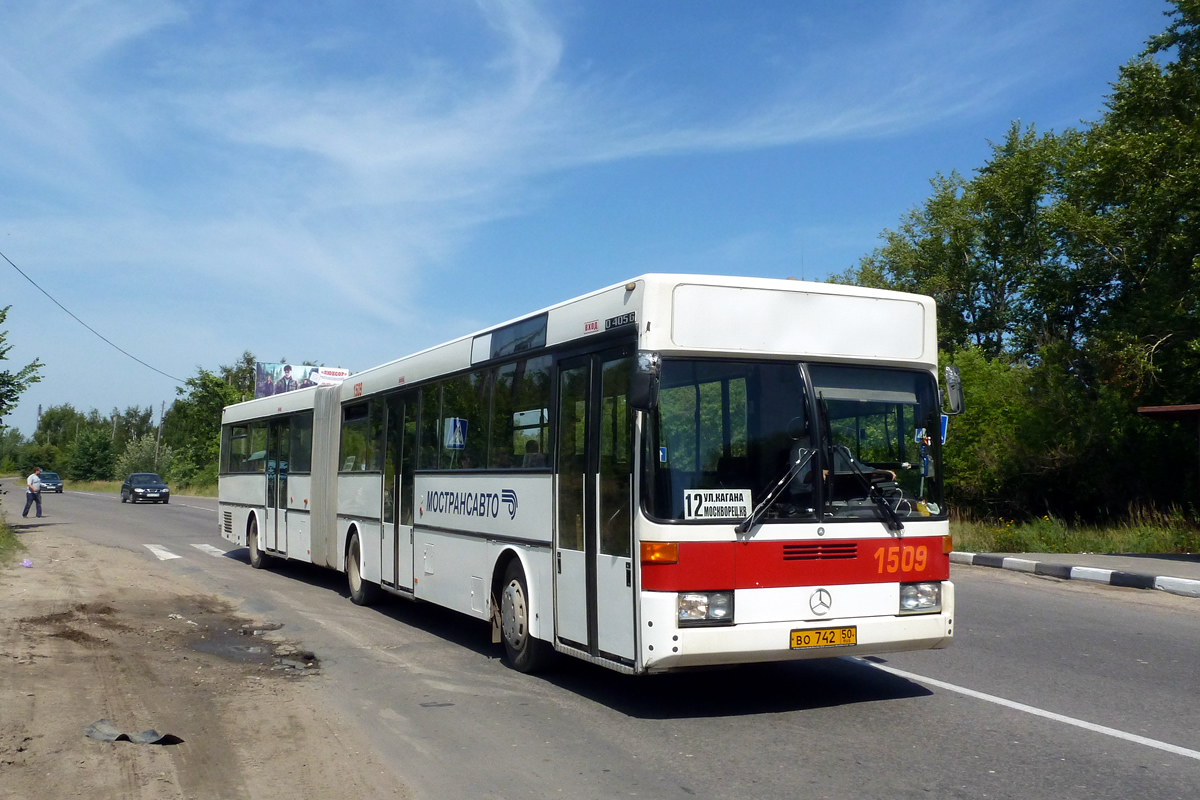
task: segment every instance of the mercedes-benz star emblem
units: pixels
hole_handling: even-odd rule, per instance
[[[830,610],[832,603],[832,598],[830,593],[824,588],[819,588],[810,597],[810,607],[813,612],[818,615],[825,615]]]

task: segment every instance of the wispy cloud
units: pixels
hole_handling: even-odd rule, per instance
[[[327,285],[324,289],[383,313],[385,307],[337,276],[336,265],[350,262],[367,277],[402,282],[478,224],[520,211],[529,182],[551,172],[624,159],[749,149],[906,132],[972,111],[1006,87],[968,68],[984,37],[964,47],[936,47],[970,29],[972,20],[939,7],[895,30],[788,51],[796,77],[767,91],[748,91],[744,103],[712,108],[697,103],[702,87],[645,92],[619,74],[590,73],[587,83],[571,83],[561,65],[568,49],[545,5],[519,0],[477,4],[479,20],[490,41],[473,80],[445,65],[455,54],[412,62],[410,71],[329,76],[312,81],[302,62],[316,52],[302,43],[276,43],[278,50],[253,50],[254,39],[228,33],[212,20],[200,20],[198,7],[146,2],[42,4],[7,27],[26,43],[1,60],[5,102],[14,115],[0,141],[25,157],[8,159],[2,170],[65,197],[63,205],[114,208],[112,215],[89,216],[93,234],[111,240],[144,224],[143,253],[184,263],[206,246],[223,256],[187,267],[273,280],[281,265]],[[183,39],[191,27],[200,35],[165,63],[154,38]],[[1008,39],[1018,40],[1029,25],[1017,24]],[[126,73],[146,70],[144,86]]]

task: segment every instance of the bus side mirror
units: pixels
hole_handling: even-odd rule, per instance
[[[946,406],[944,413],[949,416],[961,414],[964,409],[964,399],[960,374],[958,368],[953,365],[947,365],[944,371],[945,378]]]
[[[661,358],[657,352],[645,351],[638,351],[631,380],[628,403],[636,410],[651,411],[657,407],[659,395],[659,386],[661,374]]]

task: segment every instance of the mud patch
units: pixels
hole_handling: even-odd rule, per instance
[[[315,654],[289,642],[268,641],[261,638],[262,632],[280,630],[283,625],[273,625],[254,627],[249,626],[212,629],[190,639],[188,646],[194,651],[211,655],[239,664],[252,665],[284,672],[291,676],[314,674],[319,670],[320,662]]]
[[[65,626],[48,633],[49,636],[70,641],[89,646],[103,646],[107,644],[107,640],[93,635],[87,632]]]

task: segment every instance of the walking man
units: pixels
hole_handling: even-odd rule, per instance
[[[26,502],[22,516],[27,517],[31,505],[36,504],[36,515],[39,519],[43,516],[42,509],[42,503],[40,494],[41,490],[41,483],[40,474],[43,470],[39,467],[35,467],[27,480],[28,487],[26,497]]]

